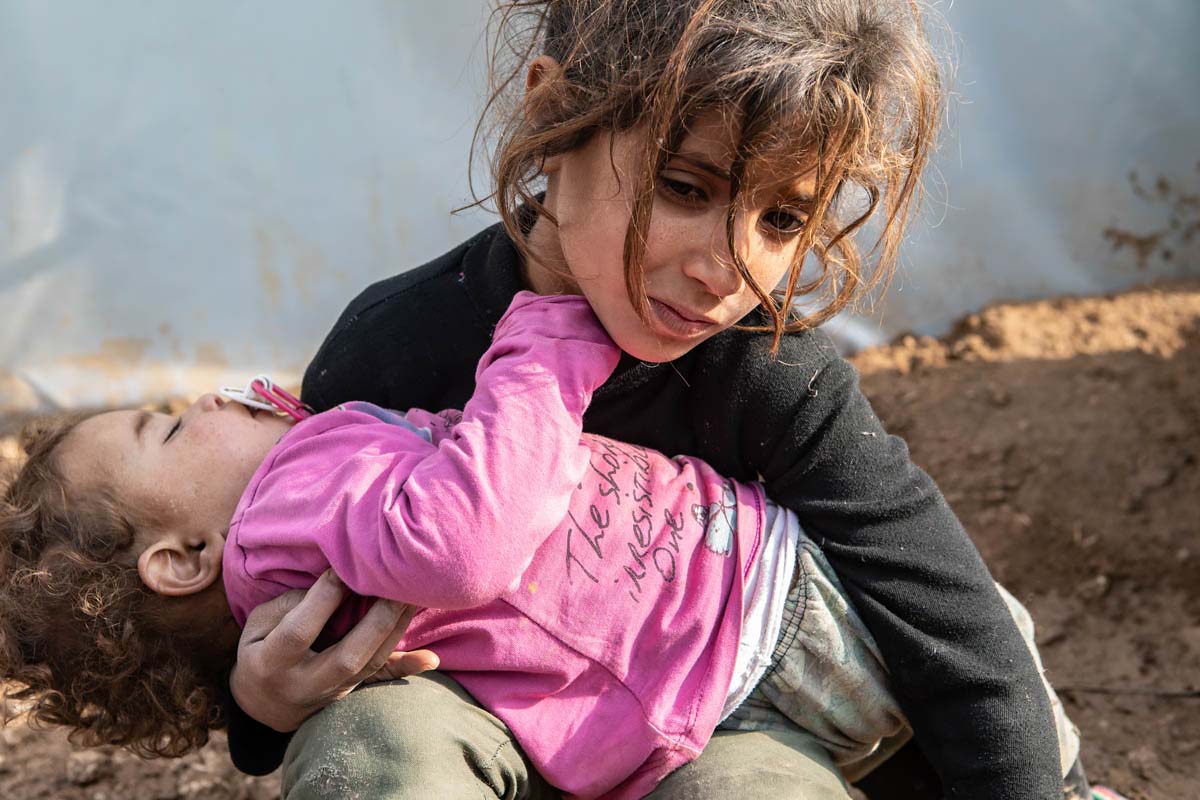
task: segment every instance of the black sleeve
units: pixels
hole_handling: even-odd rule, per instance
[[[917,742],[941,777],[946,796],[1021,800],[1062,797],[1057,741],[1050,705],[1035,664],[982,559],[930,477],[911,462],[905,442],[887,434],[859,387],[857,374],[820,331],[786,336],[778,360],[770,357],[765,336],[745,334],[726,337],[692,375],[697,400],[694,410],[702,458],[739,458],[735,472],[761,476],[772,499],[797,512],[806,534],[820,545],[883,654],[898,699],[913,728]]]
[[[253,719],[230,699],[226,710],[228,725],[228,745],[232,763],[241,772],[255,776],[267,775],[279,767],[292,737],[292,733],[280,733]]]

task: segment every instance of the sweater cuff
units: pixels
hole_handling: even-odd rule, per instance
[[[231,700],[227,708],[229,754],[233,764],[240,772],[253,776],[262,776],[271,773],[281,765],[292,736],[291,732],[281,733],[253,719]]]

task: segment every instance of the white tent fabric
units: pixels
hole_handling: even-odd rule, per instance
[[[449,214],[469,200],[466,153],[483,94],[485,0],[428,3],[211,0],[205,3],[45,3],[34,0],[0,2],[0,364],[0,411],[126,403],[206,391],[265,370],[293,384],[343,305],[368,283],[431,258],[493,220],[481,211]],[[944,190],[935,190],[880,313],[836,319],[834,329],[851,347],[881,341],[900,331],[938,332],[963,313],[996,299],[1117,289],[1149,278],[1200,272],[1200,102],[1199,6],[1192,0],[1072,0],[1064,3],[1012,0],[1006,3],[960,3],[945,10],[959,50],[952,124],[937,162]]]

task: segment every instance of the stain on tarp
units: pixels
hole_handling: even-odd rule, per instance
[[[279,309],[284,301],[284,292],[289,286],[294,289],[299,300],[304,306],[312,306],[315,299],[313,287],[325,270],[325,258],[319,246],[303,239],[287,223],[274,223],[269,227],[261,225],[255,229],[256,245],[256,263],[258,280],[268,305],[274,309]]]
[[[229,367],[229,360],[225,353],[224,349],[219,343],[199,343],[195,349],[196,354],[195,359],[197,365],[225,368]]]
[[[136,367],[141,364],[151,344],[149,339],[134,337],[113,337],[101,341],[98,349],[90,353],[66,355],[58,359],[59,365],[76,367],[100,372],[111,377],[115,377],[127,373],[131,367]]]
[[[274,250],[271,236],[266,228],[259,226],[256,230],[256,259],[258,279],[267,302],[273,308],[278,308],[280,304],[283,285],[280,275],[274,265]]]
[[[1165,222],[1150,232],[1139,232],[1112,225],[1103,228],[1103,236],[1111,244],[1113,253],[1128,249],[1133,252],[1138,270],[1147,270],[1150,259],[1156,257],[1166,262],[1175,260],[1180,251],[1190,251],[1200,227],[1200,193],[1185,190],[1162,174],[1158,175],[1148,187],[1136,171],[1131,171],[1128,177],[1131,189],[1135,196],[1153,206],[1166,217]],[[1196,168],[1200,172],[1200,162]]]

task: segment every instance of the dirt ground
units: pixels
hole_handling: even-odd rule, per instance
[[[1033,612],[1046,667],[1083,732],[1084,760],[1092,777],[1141,800],[1187,800],[1200,795],[1200,282],[1161,284],[1113,296],[998,305],[967,318],[944,340],[910,337],[856,356],[866,390],[890,429],[909,440],[915,460],[935,476],[995,573]],[[173,762],[142,762],[121,752],[75,751],[60,736],[31,731],[17,720],[0,733],[0,797],[108,800],[115,798],[257,799],[278,796],[278,778],[247,779],[230,768],[221,738],[195,756]],[[12,441],[0,439],[0,454],[15,452]]]

